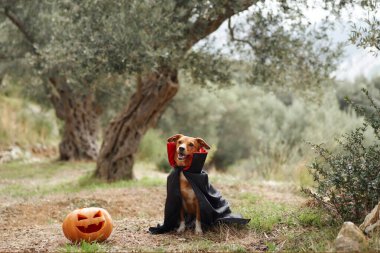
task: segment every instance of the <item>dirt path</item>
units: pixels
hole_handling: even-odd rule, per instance
[[[163,235],[150,235],[147,231],[148,227],[162,222],[166,190],[165,186],[155,187],[144,187],[140,186],[133,188],[119,188],[99,189],[94,191],[84,190],[77,193],[65,194],[61,193],[48,195],[43,197],[32,197],[27,200],[15,199],[1,203],[0,210],[0,252],[7,251],[61,251],[69,241],[64,237],[61,228],[61,224],[66,214],[77,208],[88,206],[99,206],[107,209],[114,219],[115,227],[112,235],[103,245],[108,251],[141,251],[154,250],[158,251],[163,249],[167,251],[210,250],[216,245],[218,250],[233,250],[235,246],[254,251],[267,249],[262,240],[264,235],[257,235],[251,230],[246,229],[240,230],[224,227],[216,228],[216,232],[207,232],[201,237],[195,236],[190,230],[180,236],[174,233]],[[238,198],[239,194],[249,192],[266,199],[280,203],[293,203],[298,204],[302,202],[302,198],[293,194],[281,186],[269,183],[257,185],[246,183],[239,185],[225,185],[218,183],[217,187],[230,202],[233,208],[239,203]]]

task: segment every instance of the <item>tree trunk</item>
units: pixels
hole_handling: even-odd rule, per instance
[[[64,77],[53,77],[48,79],[53,87],[50,98],[56,112],[56,116],[64,122],[64,126],[62,135],[62,139],[59,145],[59,160],[95,160],[98,154],[98,150],[96,142],[98,130],[98,113],[94,104],[94,95],[91,91],[89,95],[81,95],[75,94],[69,87]]]
[[[178,91],[179,87],[176,70],[174,73],[166,74],[151,73],[143,78],[138,78],[137,90],[122,113],[112,120],[105,133],[104,139],[97,162],[97,167],[95,173],[96,177],[109,181],[113,181],[123,179],[133,179],[133,173],[134,155],[137,151],[140,141],[149,128],[156,123],[166,108],[168,104]]]

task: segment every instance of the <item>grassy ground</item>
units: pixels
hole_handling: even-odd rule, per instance
[[[298,188],[290,184],[274,182],[260,182],[249,179],[243,179],[227,174],[210,173],[210,181],[229,201],[234,212],[239,212],[252,219],[247,228],[220,226],[206,232],[201,236],[197,236],[191,231],[187,231],[183,234],[150,235],[147,231],[148,227],[162,222],[165,197],[166,174],[156,171],[148,164],[137,164],[135,172],[137,179],[132,181],[124,181],[108,184],[91,179],[91,174],[94,167],[94,163],[66,163],[50,161],[28,164],[21,162],[16,162],[0,165],[0,198],[2,202],[0,208],[0,232],[3,240],[0,240],[0,251],[39,251],[43,250],[67,252],[127,251],[232,251],[236,252],[257,251],[327,251],[331,249],[331,242],[336,237],[340,224],[336,224],[320,210],[310,208],[305,205],[305,200],[299,193]],[[108,240],[102,243],[83,243],[78,245],[72,244],[61,233],[61,223],[66,214],[72,210],[86,206],[99,206],[107,209],[113,217],[115,224],[114,232]]]

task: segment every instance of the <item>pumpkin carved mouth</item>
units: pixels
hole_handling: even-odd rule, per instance
[[[88,227],[82,226],[77,226],[78,229],[83,233],[93,233],[99,231],[103,227],[104,223],[104,221],[103,221],[98,224],[93,224],[86,226]]]
[[[92,233],[97,232],[102,229],[103,226],[105,221],[104,217],[102,215],[101,211],[99,211],[92,217],[94,218],[88,218],[87,216],[80,214],[77,215],[78,221],[76,226],[80,232],[85,233]]]

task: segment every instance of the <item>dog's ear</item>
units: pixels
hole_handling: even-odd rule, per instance
[[[173,136],[168,138],[167,141],[168,142],[175,142],[180,138],[184,136],[181,134],[177,134]]]
[[[201,138],[197,137],[196,139],[197,141],[200,145],[202,147],[206,149],[210,149],[210,146]]]

